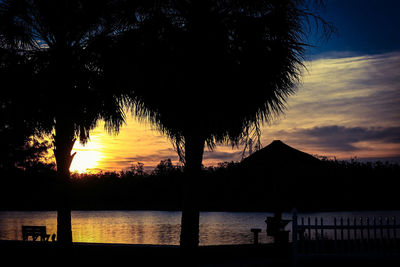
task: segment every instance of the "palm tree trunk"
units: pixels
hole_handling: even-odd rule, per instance
[[[67,117],[59,117],[56,122],[54,140],[54,152],[56,160],[57,170],[57,194],[58,198],[57,207],[57,240],[59,244],[66,245],[72,244],[71,216],[70,195],[70,173],[69,169],[72,161],[75,154],[71,155],[72,148],[75,142],[74,133],[74,125]]]
[[[199,246],[199,217],[200,217],[198,201],[198,184],[201,174],[201,168],[204,149],[204,144],[205,140],[201,136],[195,135],[191,135],[189,136],[185,136],[185,179],[183,201],[183,206],[181,224],[180,247],[187,249],[193,249]]]

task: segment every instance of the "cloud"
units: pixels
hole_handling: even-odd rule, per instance
[[[349,152],[358,151],[362,148],[356,145],[359,143],[368,142],[370,141],[384,143],[393,143],[400,144],[400,127],[374,127],[370,128],[358,127],[348,127],[334,125],[330,126],[316,127],[308,129],[295,129],[294,131],[288,132],[282,131],[282,135],[285,135],[287,139],[291,140],[291,142],[298,143],[305,145],[322,148],[326,150],[343,151]]]
[[[205,151],[203,157],[204,161],[222,162],[236,160],[241,157],[242,151],[234,151],[230,152],[220,151]]]
[[[366,157],[384,157],[400,155],[399,131],[400,125],[400,76],[398,72],[400,68],[400,52],[383,54],[358,56],[342,58],[323,58],[307,63],[308,71],[305,75],[297,94],[288,99],[288,105],[285,115],[276,120],[273,124],[263,127],[262,143],[267,144],[274,139],[280,139],[309,153],[346,157],[354,156],[353,152]]]
[[[161,149],[157,151],[154,151],[154,153],[143,155],[139,155],[128,157],[125,158],[126,161],[131,162],[159,162],[160,160],[169,159],[167,158],[173,159],[177,158],[177,153],[171,148],[164,148],[166,149]]]
[[[397,72],[400,68],[400,52],[394,53],[332,59],[322,59],[307,63],[308,71],[304,76],[303,82],[299,87],[298,93],[288,99],[288,106],[285,116],[277,121],[285,128],[322,126],[327,125],[363,126],[363,127],[400,125],[400,76]]]

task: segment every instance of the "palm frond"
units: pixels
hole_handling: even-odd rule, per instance
[[[154,123],[160,131],[169,136],[179,154],[183,155],[184,137],[193,133],[199,134],[205,138],[207,145],[211,149],[218,143],[230,142],[234,145],[258,138],[260,124],[267,123],[284,112],[288,97],[295,93],[305,67],[303,61],[309,32],[306,27],[311,21],[322,24],[324,30],[330,32],[329,24],[325,22],[310,7],[308,1],[295,0],[287,1],[187,1],[174,1],[170,0],[156,10],[148,9],[140,28],[129,34],[133,38],[121,39],[127,49],[121,49],[122,55],[116,57],[123,65],[124,76],[130,76],[125,82],[128,88],[134,88],[134,114],[143,120]]]
[[[54,126],[58,116],[69,117],[73,122],[75,135],[83,144],[89,140],[90,132],[97,124],[98,120],[104,120],[106,129],[110,133],[117,133],[125,121],[125,114],[122,107],[122,93],[104,85],[107,81],[105,77],[105,59],[113,41],[115,28],[118,24],[115,14],[116,1],[96,0],[5,0],[0,3],[0,47],[9,50],[13,50],[25,59],[28,64],[32,65],[31,82],[28,89],[35,91],[35,95],[31,96],[30,102],[36,103],[36,109],[41,111],[43,121]]]

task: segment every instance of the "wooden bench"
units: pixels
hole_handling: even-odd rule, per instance
[[[39,236],[40,238],[40,240],[44,242],[47,242],[50,236],[50,235],[46,233],[46,226],[22,226],[22,233],[23,241],[28,241],[29,237],[30,236],[31,236],[33,241],[36,241]]]

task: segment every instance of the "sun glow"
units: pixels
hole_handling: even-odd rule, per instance
[[[101,145],[94,139],[85,146],[78,143],[76,143],[72,151],[73,153],[76,152],[76,154],[72,162],[70,169],[71,172],[86,173],[93,173],[99,171],[99,163],[104,156],[101,150]]]

